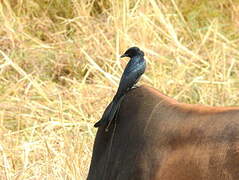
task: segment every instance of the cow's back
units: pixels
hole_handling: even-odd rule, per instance
[[[88,180],[171,180],[199,180],[232,179],[239,180],[239,108],[215,108],[182,104],[157,92],[156,90],[144,86],[129,92],[123,101],[116,122],[111,125],[109,133],[104,131],[105,127],[99,127],[95,141],[91,165],[88,177]]]

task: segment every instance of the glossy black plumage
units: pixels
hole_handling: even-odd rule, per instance
[[[144,53],[137,47],[131,47],[120,57],[130,57],[130,60],[127,65],[125,69],[121,78],[117,92],[112,101],[107,107],[101,119],[96,123],[95,123],[94,127],[98,127],[102,125],[107,123],[107,124],[111,122],[117,113],[118,110],[123,99],[125,94],[136,84],[143,73],[145,72],[146,64],[144,57]]]

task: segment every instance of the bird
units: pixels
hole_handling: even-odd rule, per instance
[[[99,127],[103,125],[108,124],[106,127],[106,131],[108,131],[108,127],[109,127],[112,120],[113,120],[117,113],[119,109],[121,103],[124,97],[129,90],[135,87],[141,76],[145,71],[146,67],[146,62],[144,58],[144,52],[137,47],[130,47],[130,48],[126,50],[124,54],[120,56],[121,58],[125,57],[129,57],[130,59],[128,63],[125,68],[120,80],[119,86],[115,95],[113,99],[109,105],[108,105],[103,114],[101,119],[93,125],[95,126],[93,127]]]

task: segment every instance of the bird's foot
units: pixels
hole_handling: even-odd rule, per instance
[[[140,87],[139,86],[135,84],[131,89],[135,89]]]

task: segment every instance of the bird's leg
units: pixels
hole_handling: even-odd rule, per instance
[[[135,89],[139,87],[137,84],[138,80],[139,82],[140,77],[138,77],[135,82],[135,83],[131,89]]]

